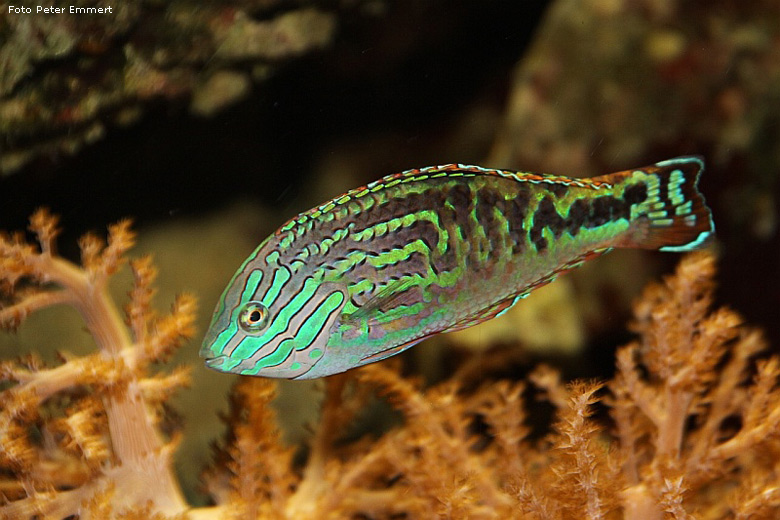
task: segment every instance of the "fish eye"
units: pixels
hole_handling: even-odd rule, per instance
[[[248,333],[257,333],[266,327],[268,323],[269,313],[267,307],[260,302],[256,301],[250,301],[244,305],[239,315],[239,323],[242,329]]]

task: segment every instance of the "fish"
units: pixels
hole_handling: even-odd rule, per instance
[[[590,178],[579,178],[451,164],[408,170],[359,187],[294,217],[259,244],[233,276],[219,300],[199,353],[208,367],[222,372],[287,379],[312,379],[339,373],[393,356],[434,335],[464,329],[501,315],[535,289],[553,281],[557,276],[617,247],[682,252],[706,247],[714,235],[713,216],[696,184],[705,164],[700,156],[683,156],[644,167]]]

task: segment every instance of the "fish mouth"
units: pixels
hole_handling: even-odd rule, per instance
[[[213,369],[220,370],[222,365],[229,356],[221,355],[216,357],[209,357],[205,358],[204,362],[207,367]]]

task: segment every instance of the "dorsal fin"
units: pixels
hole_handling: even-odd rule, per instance
[[[352,200],[358,199],[371,193],[390,188],[399,184],[432,179],[483,176],[498,176],[521,182],[570,186],[594,189],[607,188],[613,187],[606,178],[572,178],[563,176],[506,170],[485,168],[480,166],[451,163],[407,170],[402,172],[389,175],[363,186],[356,188],[323,203],[289,220],[277,230],[277,234],[288,232],[300,225],[317,218]]]

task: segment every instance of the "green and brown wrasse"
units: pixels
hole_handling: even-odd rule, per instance
[[[337,373],[394,355],[433,335],[469,327],[499,315],[528,293],[588,259],[616,247],[685,251],[702,247],[714,231],[711,214],[696,186],[704,162],[698,157],[680,157],[642,168],[586,179],[487,169],[475,166],[447,165],[406,171],[358,188],[295,217],[262,242],[237,271],[218,304],[200,353],[209,367],[225,372],[272,377],[306,379]]]

